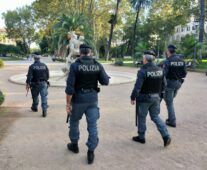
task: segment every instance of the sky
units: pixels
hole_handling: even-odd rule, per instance
[[[4,27],[5,26],[4,21],[2,18],[2,13],[7,11],[8,10],[13,10],[17,8],[17,7],[21,7],[25,5],[29,5],[34,1],[36,0],[0,0],[0,28]]]

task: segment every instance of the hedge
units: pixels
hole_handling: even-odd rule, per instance
[[[5,99],[5,98],[4,94],[0,91],[0,105],[2,105]]]
[[[4,65],[3,59],[2,61],[0,58],[0,67],[1,69]]]

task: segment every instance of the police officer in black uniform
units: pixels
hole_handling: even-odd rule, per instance
[[[179,55],[176,55],[176,47],[173,45],[169,45],[168,47],[167,54],[167,58],[163,65],[164,69],[164,73],[167,80],[167,89],[166,87],[164,98],[167,106],[168,114],[168,119],[166,120],[166,124],[171,127],[176,127],[176,118],[174,109],[174,105],[173,103],[178,91],[181,87],[187,74],[185,62],[183,60]]]
[[[49,72],[48,68],[45,63],[40,62],[40,58],[39,55],[35,55],[34,57],[35,63],[30,66],[28,71],[26,83],[26,86],[27,92],[30,88],[31,90],[31,91],[33,102],[31,109],[32,111],[37,112],[38,112],[39,96],[40,93],[41,99],[42,113],[43,117],[46,117],[47,113],[47,106],[48,108],[47,102],[48,88]]]
[[[133,137],[132,140],[143,144],[145,143],[146,122],[146,118],[148,113],[149,112],[151,119],[156,125],[163,139],[165,147],[169,145],[171,141],[171,139],[165,124],[164,123],[160,118],[159,116],[160,110],[160,93],[164,90],[166,83],[166,82],[162,68],[161,68],[157,66],[153,63],[154,58],[154,54],[155,55],[153,51],[145,51],[143,57],[143,62],[144,64],[142,68],[138,71],[137,80],[131,95],[131,104],[134,105],[136,101],[136,119],[138,119],[138,136]]]
[[[94,160],[94,151],[97,146],[99,141],[98,136],[97,125],[97,121],[100,115],[98,105],[98,92],[100,91],[98,87],[98,81],[102,85],[109,85],[109,77],[106,73],[102,65],[95,60],[91,56],[91,49],[88,45],[84,44],[80,46],[80,57],[71,65],[69,75],[67,81],[67,86],[65,91],[66,93],[66,101],[67,103],[66,108],[67,112],[70,116],[69,137],[71,141],[67,146],[69,150],[75,153],[79,153],[78,141],[79,139],[79,123],[84,113],[87,121],[87,129],[89,134],[87,143],[86,144],[88,148],[87,158],[88,160],[88,164],[92,164]]]

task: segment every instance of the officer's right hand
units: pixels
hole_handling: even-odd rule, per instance
[[[30,88],[29,84],[26,85],[26,90],[28,91]]]
[[[135,105],[135,100],[131,100],[131,104],[134,105]]]
[[[66,105],[66,112],[67,114],[71,114],[72,109],[71,105]]]

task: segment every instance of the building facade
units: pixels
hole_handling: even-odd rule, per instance
[[[180,25],[175,27],[175,31],[174,35],[171,36],[170,41],[181,41],[181,39],[187,35],[195,35],[198,39],[199,33],[199,23],[198,21],[194,21],[194,18],[192,18],[191,21],[184,26],[182,26]],[[207,22],[205,22],[205,31],[207,34]]]

